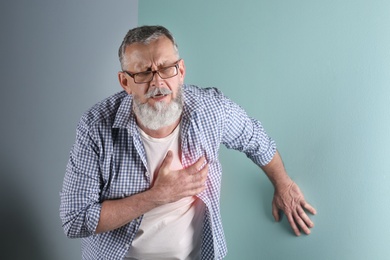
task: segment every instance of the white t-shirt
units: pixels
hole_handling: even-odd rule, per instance
[[[139,229],[125,258],[130,260],[151,259],[155,260],[160,259],[200,259],[201,238],[204,214],[204,204],[198,197],[193,196],[184,198],[178,201],[157,207],[146,213],[145,213]],[[141,136],[147,156],[148,170],[151,174],[151,183],[155,179],[159,168],[166,155],[170,149],[173,153],[173,160],[171,166],[171,170],[178,170],[183,168],[181,163],[180,136],[180,127],[178,126],[170,135],[164,138],[154,138],[149,136],[140,129]]]

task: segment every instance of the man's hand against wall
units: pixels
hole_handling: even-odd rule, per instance
[[[287,218],[296,235],[299,236],[301,230],[307,234],[310,234],[310,230],[314,225],[306,213],[305,210],[309,211],[312,214],[316,214],[316,210],[309,204],[306,201],[301,191],[297,185],[292,181],[289,184],[275,187],[275,191],[273,200],[272,205],[272,212],[274,217],[276,221],[280,221],[280,210],[283,211]]]

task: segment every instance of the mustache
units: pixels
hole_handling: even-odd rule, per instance
[[[168,95],[172,93],[172,91],[166,88],[152,88],[154,89],[150,89],[145,95],[146,98],[150,98],[158,95]]]

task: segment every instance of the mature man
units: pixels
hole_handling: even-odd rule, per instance
[[[219,144],[243,152],[255,163],[261,167],[274,185],[273,215],[278,221],[280,209],[284,211],[295,233],[300,235],[300,228],[308,235],[313,224],[305,212],[305,209],[315,215],[315,209],[307,203],[297,185],[288,177],[274,142],[266,133],[259,121],[249,118],[243,110],[216,89],[204,89],[184,84],[185,64],[181,58],[174,38],[166,28],[159,26],[143,26],[129,30],[120,47],[119,54],[122,70],[118,74],[120,85],[125,90],[102,101],[84,114],[77,128],[76,141],[71,152],[62,190],[60,213],[65,233],[72,238],[82,237],[83,259],[222,259],[227,251],[220,217],[219,202],[222,170],[218,158]]]

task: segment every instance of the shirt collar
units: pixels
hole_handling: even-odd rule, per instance
[[[132,107],[133,99],[131,95],[127,95],[122,101],[118,109],[116,114],[115,119],[113,126],[113,128],[124,128],[129,130],[131,134],[133,134],[136,128],[136,123],[135,116],[133,112]]]
[[[196,112],[204,107],[202,100],[200,100],[199,95],[197,95],[196,90],[193,89],[193,87],[187,85],[183,85],[184,100],[183,115],[184,118],[191,118]]]

